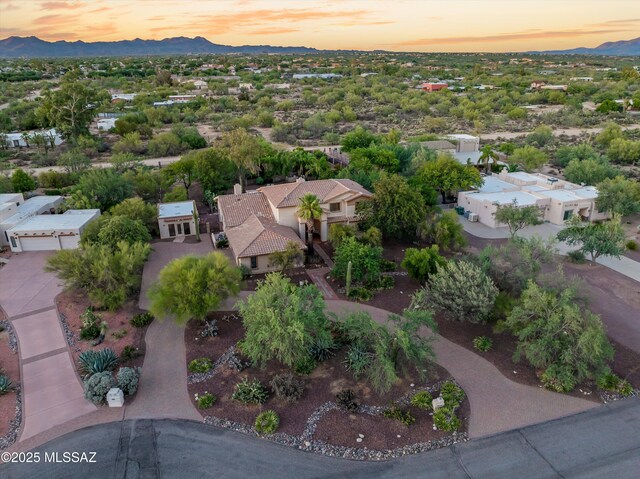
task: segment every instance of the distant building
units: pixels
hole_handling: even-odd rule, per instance
[[[7,148],[19,148],[37,146],[33,144],[35,136],[40,135],[49,141],[50,144],[57,146],[64,142],[63,138],[59,135],[55,129],[47,129],[49,130],[32,131],[17,133],[0,133],[0,141],[4,141]]]
[[[448,88],[448,84],[445,82],[440,82],[434,83],[426,82],[428,83],[423,83],[419,88],[423,90],[423,91],[432,92],[443,90]]]
[[[597,188],[590,186],[581,186],[546,175],[538,173],[533,174],[522,172],[509,173],[505,168],[499,175],[488,176],[484,178],[484,184],[477,190],[473,191],[461,192],[458,197],[458,205],[464,208],[466,212],[474,215],[469,217],[493,228],[503,226],[496,222],[494,215],[500,206],[515,204],[520,207],[531,206],[537,206],[541,211],[541,219],[560,226],[573,215],[579,215],[584,221],[592,221],[606,219],[609,215],[599,212],[595,204],[598,194]]]
[[[193,83],[194,88],[198,90],[203,90],[208,88],[208,85],[206,81],[200,80],[194,80]]]
[[[138,95],[135,93],[115,93],[111,95],[111,99],[112,103],[123,102],[130,102],[134,100],[134,98]]]
[[[306,79],[310,78],[329,79],[340,78],[344,75],[332,73],[301,73],[299,74],[293,74],[292,77],[294,79]]]
[[[117,120],[117,118],[102,118],[97,120],[96,125],[98,130],[101,131],[108,131],[115,127],[115,123]]]
[[[197,98],[197,95],[189,94],[182,94],[180,95],[171,95],[168,97],[169,101],[173,101],[175,103],[186,103],[192,101]]]
[[[571,81],[587,82],[591,82],[593,81],[593,77],[571,77],[570,80]]]

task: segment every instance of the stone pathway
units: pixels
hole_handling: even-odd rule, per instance
[[[490,435],[566,416],[597,407],[598,403],[551,392],[541,388],[516,383],[507,378],[492,364],[477,354],[450,341],[436,334],[433,348],[436,355],[436,362],[447,369],[465,391],[469,399],[471,410],[469,429],[469,438],[476,438]],[[363,310],[369,312],[375,321],[386,324],[390,312],[377,308],[341,300],[327,301],[327,311],[339,314],[356,310]]]
[[[339,299],[337,295],[327,281],[326,276],[330,273],[331,269],[327,267],[322,268],[307,270],[307,274],[315,285],[319,288],[323,295],[326,300],[335,300]]]
[[[19,441],[23,441],[56,426],[97,410],[95,406],[84,398],[80,379],[76,373],[57,313],[55,298],[62,289],[55,274],[42,271],[49,253],[41,252],[31,252],[12,256],[9,262],[0,271],[0,304],[14,328],[18,339],[22,375],[21,380],[23,395],[23,423]]]

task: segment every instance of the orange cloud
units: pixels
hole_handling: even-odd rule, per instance
[[[267,28],[246,32],[246,34],[251,35],[268,35],[283,34],[296,32],[300,31],[299,29],[285,28]]]
[[[79,19],[80,15],[64,15],[55,14],[51,15],[47,15],[37,18],[33,20],[33,24],[40,25],[50,25],[65,24],[75,22]]]
[[[78,2],[53,1],[51,2],[45,2],[41,4],[41,10],[51,10],[62,9],[66,10],[82,8],[84,5]]]
[[[608,30],[589,30],[545,31],[533,31],[501,34],[485,36],[442,37],[436,38],[423,38],[396,43],[395,45],[402,46],[433,45],[452,44],[479,43],[487,43],[536,39],[561,38],[575,38],[584,36],[600,34],[617,33],[625,31],[618,29],[612,29]]]

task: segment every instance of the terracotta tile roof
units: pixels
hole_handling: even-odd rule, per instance
[[[219,195],[218,200],[219,210],[221,211],[225,229],[237,227],[243,223],[252,215],[273,220],[273,215],[264,195],[259,193],[252,193],[225,195]]]
[[[322,204],[344,193],[352,192],[364,196],[370,197],[371,193],[354,181],[346,179],[330,179],[326,180],[305,181],[265,187],[259,189],[273,205],[279,208],[298,206],[299,199],[304,195],[308,193],[312,193],[318,197]]]
[[[251,215],[239,226],[226,230],[226,234],[229,241],[230,246],[236,257],[249,257],[254,256],[267,255],[284,250],[288,242],[291,241],[298,243],[301,249],[306,249],[306,246],[293,229],[286,226],[279,225],[272,220],[254,215]]]

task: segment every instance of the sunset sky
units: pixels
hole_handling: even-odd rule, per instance
[[[46,40],[108,41],[139,38],[156,39],[178,36],[202,36],[216,43],[235,45],[248,44],[301,45],[325,49],[378,49],[408,51],[515,51],[571,48],[581,46],[596,46],[606,41],[625,40],[640,36],[640,0],[324,0],[80,0],[58,1],[32,0],[0,0],[0,37],[34,35]]]

